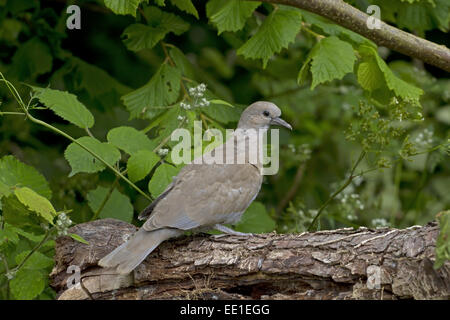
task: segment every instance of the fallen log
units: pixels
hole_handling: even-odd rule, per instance
[[[440,230],[436,223],[404,229],[376,229],[360,228],[356,230],[352,228],[297,234],[260,234],[249,237],[223,235],[218,237],[204,234],[185,236],[165,242],[157,249],[130,275],[116,275],[113,270],[98,268],[97,261],[122,243],[136,230],[135,226],[112,218],[77,225],[70,230],[87,240],[90,244],[83,244],[67,236],[58,238],[56,242],[55,266],[50,276],[52,287],[57,291],[59,299],[412,299],[450,299],[450,263],[446,262],[439,270],[432,269],[435,258],[435,242]]]

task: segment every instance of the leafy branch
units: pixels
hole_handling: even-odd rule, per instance
[[[29,113],[30,104],[35,97],[31,97],[27,105],[23,101],[17,90],[12,83],[7,80],[1,72],[0,73],[1,78],[0,81],[4,82],[24,113],[25,117],[34,123],[38,124],[47,128],[55,132],[71,141],[79,146],[101,162],[104,165],[114,172],[118,176],[130,185],[134,189],[139,193],[152,202],[153,198],[145,193],[119,171],[101,157],[95,152],[68,134],[61,130],[43,121],[36,118]]]
[[[380,20],[380,28],[370,29],[367,26],[367,22],[370,16],[341,0],[262,0],[263,2],[288,5],[309,11],[329,19],[340,25],[357,33],[373,41],[379,46],[383,46],[423,61],[429,64],[450,72],[450,49],[414,35],[410,33],[403,31]]]

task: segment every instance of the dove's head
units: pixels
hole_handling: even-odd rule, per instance
[[[268,129],[270,125],[278,125],[283,126],[291,130],[293,129],[287,122],[280,118],[281,114],[281,110],[274,104],[270,102],[263,101],[259,101],[254,103],[247,107],[241,115],[239,123],[237,128],[244,129]]]

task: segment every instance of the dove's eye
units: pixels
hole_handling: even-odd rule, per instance
[[[264,111],[263,114],[265,117],[269,117],[270,113],[268,111]]]

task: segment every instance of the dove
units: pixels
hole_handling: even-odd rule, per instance
[[[200,232],[200,231],[217,230],[227,234],[243,236],[249,235],[234,230],[225,226],[227,224],[233,225],[239,221],[242,215],[259,193],[263,179],[261,158],[257,156],[257,161],[250,161],[254,148],[249,148],[249,142],[251,134],[260,130],[267,130],[272,125],[280,125],[292,130],[291,126],[281,118],[281,110],[272,102],[258,101],[247,107],[241,115],[237,129],[226,142],[201,156],[204,161],[193,161],[183,167],[164,191],[146,208],[139,215],[139,220],[146,220],[140,229],[127,241],[102,258],[98,263],[103,268],[114,268],[118,274],[127,274],[131,272],[154,250],[164,241],[182,235],[187,231]],[[240,153],[247,153],[241,162],[227,160],[239,158]],[[224,161],[211,162],[206,160],[217,159],[218,154]],[[257,145],[256,152],[261,153],[262,146]]]

